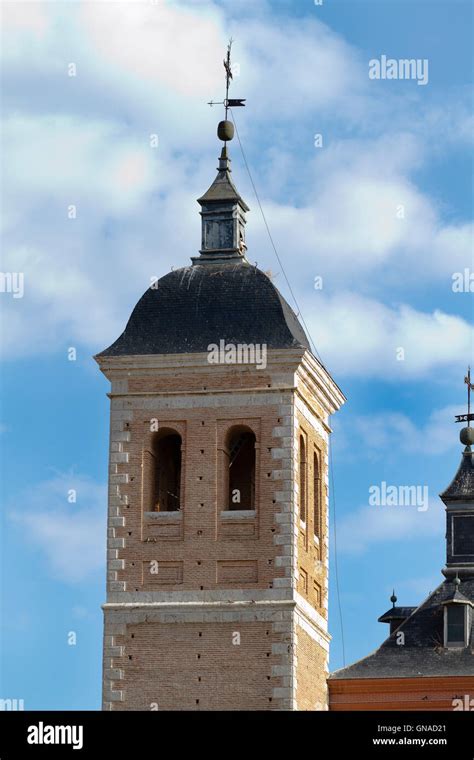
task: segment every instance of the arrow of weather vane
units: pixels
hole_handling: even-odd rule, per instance
[[[467,386],[468,397],[467,414],[460,415],[456,415],[455,418],[456,422],[468,422],[468,427],[470,422],[474,420],[474,414],[470,410],[470,398],[471,390],[474,390],[474,385],[471,381],[470,367],[468,367],[468,371],[466,377],[464,378],[464,382]]]
[[[229,99],[228,95],[229,93],[230,82],[233,78],[231,63],[231,49],[233,40],[230,39],[227,50],[227,55],[223,62],[226,73],[226,95],[224,101],[216,102],[211,100],[208,104],[211,106],[216,105],[225,105],[225,117],[227,120],[227,113],[229,108],[236,107],[245,107],[245,99]]]

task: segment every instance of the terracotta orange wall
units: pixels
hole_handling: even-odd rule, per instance
[[[410,711],[425,710],[453,711],[453,700],[467,697],[474,701],[474,676],[451,676],[447,677],[400,678],[386,679],[371,679],[329,680],[329,710],[334,711],[377,710],[406,710]]]

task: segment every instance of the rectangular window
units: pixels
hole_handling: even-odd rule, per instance
[[[315,449],[313,453],[313,512],[314,534],[320,541],[322,538],[322,514],[321,491],[321,478],[320,463],[321,457],[319,452]]]
[[[322,589],[320,584],[315,580],[313,582],[314,595],[315,605],[318,608],[320,608],[322,603]]]
[[[447,644],[465,644],[465,614],[466,610],[464,604],[450,604],[447,610]]]
[[[307,473],[306,450],[305,440],[302,434],[299,438],[299,514],[301,522],[306,523],[306,502],[307,480]]]
[[[300,573],[299,577],[300,585],[300,593],[307,595],[308,591],[308,573],[302,568],[300,568]]]
[[[452,544],[452,552],[453,556],[474,557],[474,517],[471,515],[463,515],[453,514],[451,518]]]

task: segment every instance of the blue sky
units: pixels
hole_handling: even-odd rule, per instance
[[[4,477],[2,485],[2,697],[23,698],[27,709],[97,709],[100,705],[100,682],[108,430],[107,383],[90,357],[116,339],[151,277],[188,264],[201,242],[197,199],[213,180],[219,146],[214,131],[221,112],[206,102],[222,98],[222,58],[229,36],[235,37],[233,97],[247,97],[247,107],[234,114],[272,234],[319,353],[349,400],[332,422],[340,588],[347,664],[365,655],[381,642],[386,631],[376,618],[386,610],[394,585],[401,605],[416,605],[439,583],[444,559],[444,523],[438,494],[455,474],[461,451],[452,414],[465,411],[464,369],[473,358],[473,293],[452,291],[453,273],[472,270],[472,4],[463,0],[376,0],[264,2],[245,0],[213,2],[97,2],[3,3],[3,272],[24,272],[24,297],[3,293],[1,442]],[[275,283],[291,301],[267,237],[236,141],[232,146],[234,180],[250,207],[247,239],[250,260],[275,274]],[[415,81],[369,80],[368,61],[379,57],[429,59],[429,81],[425,87]],[[369,487],[382,483],[428,486],[430,508],[369,506]],[[343,664],[333,561],[330,607],[333,670]],[[77,503],[68,503],[69,489],[77,490]],[[158,134],[159,148],[149,147],[152,134]],[[323,147],[315,148],[314,134],[322,134]],[[78,352],[76,361],[67,360],[70,346]],[[324,278],[322,290],[313,288],[317,276]],[[76,633],[76,645],[68,645],[68,633]],[[67,217],[72,204],[77,218]]]

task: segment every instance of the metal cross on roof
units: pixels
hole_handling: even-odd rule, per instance
[[[228,44],[226,57],[223,61],[226,74],[226,93],[224,101],[216,102],[211,100],[208,104],[211,106],[221,104],[225,106],[225,118],[227,121],[228,109],[232,107],[241,107],[245,106],[245,99],[228,99],[230,83],[233,78],[231,59],[231,50],[233,41],[231,37]]]
[[[467,422],[470,428],[470,422],[474,420],[474,414],[470,410],[470,404],[471,400],[470,398],[471,390],[474,390],[474,383],[471,383],[471,378],[470,367],[468,367],[468,372],[464,379],[464,383],[467,384],[468,403],[467,404],[467,414],[461,415],[455,415],[455,422]]]

